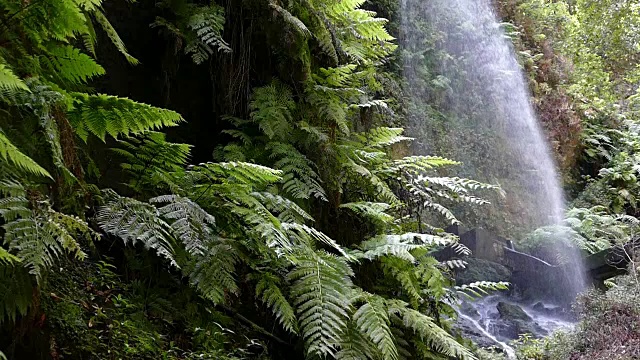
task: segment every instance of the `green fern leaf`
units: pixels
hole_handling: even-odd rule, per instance
[[[92,78],[98,76],[105,74],[105,70],[99,65],[89,56],[80,52],[80,50],[71,46],[56,46],[50,48],[48,60],[52,67],[56,76],[73,84],[78,84],[85,83]]]
[[[278,286],[279,279],[269,273],[261,275],[260,279],[256,287],[256,296],[271,309],[276,317],[286,330],[296,335],[298,331],[298,326],[294,310],[287,300]]]
[[[371,341],[375,343],[384,360],[398,360],[398,352],[394,342],[394,338],[391,332],[388,311],[383,299],[377,296],[370,295],[366,297],[366,302],[353,314],[353,319],[361,332],[367,336]]]
[[[171,226],[164,220],[160,216],[158,209],[152,205],[138,201],[133,199],[120,196],[112,190],[108,189],[103,191],[107,203],[99,209],[97,213],[96,218],[102,230],[109,234],[119,237],[127,244],[141,242],[146,248],[155,250],[161,256],[167,259],[173,266],[179,267],[174,257],[174,245],[175,241],[171,235]]]
[[[69,114],[69,119],[77,133],[86,142],[89,132],[104,141],[107,134],[115,138],[120,135],[136,134],[164,127],[175,126],[184,121],[180,114],[173,111],[154,107],[146,104],[140,103],[124,98],[106,95],[90,95],[83,93],[73,93],[74,102],[73,107]]]
[[[1,131],[0,134],[0,159],[22,170],[36,175],[48,177],[52,179],[51,175],[43,168],[28,156],[24,154],[14,145],[10,141]]]
[[[91,12],[91,13],[97,22],[101,27],[110,39],[115,46],[118,51],[122,54],[131,65],[136,65],[140,62],[138,60],[129,54],[124,43],[121,39],[117,32],[101,10],[97,9],[96,10]]]
[[[24,91],[29,92],[30,90],[28,86],[17,76],[13,72],[7,65],[0,63],[0,91],[3,95],[7,96],[13,93],[20,91]]]
[[[301,334],[306,343],[307,354],[319,356],[334,356],[346,327],[349,316],[351,281],[352,271],[344,260],[324,252],[318,252],[305,252],[296,256],[295,267],[287,276],[288,280],[293,284],[291,293],[299,320]]]

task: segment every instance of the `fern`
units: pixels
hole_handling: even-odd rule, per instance
[[[271,151],[270,157],[278,160],[272,165],[283,172],[282,185],[284,192],[298,199],[308,199],[314,197],[323,201],[327,201],[326,193],[321,184],[321,180],[316,171],[314,163],[301,153],[293,146],[289,144],[276,142],[267,143],[267,150]]]
[[[407,304],[401,301],[392,301],[389,307],[390,313],[400,316],[405,327],[412,330],[430,347],[439,353],[448,356],[464,360],[475,360],[476,358],[472,352],[459,343],[449,334],[435,323],[433,319],[423,314],[416,310],[407,307]]]
[[[259,193],[255,192],[250,194],[263,204],[270,212],[278,214],[278,219],[283,222],[299,223],[303,223],[306,221],[313,221],[314,219],[305,211],[299,206],[293,202],[281,196],[280,196],[265,192]]]
[[[13,264],[6,264],[0,263],[0,324],[7,320],[12,323],[16,321],[17,317],[26,315],[32,303],[33,291],[32,280],[29,274],[19,263]]]
[[[184,273],[189,276],[190,281],[200,292],[204,297],[216,304],[224,303],[228,294],[238,294],[239,290],[234,276],[235,270],[235,266],[238,261],[238,257],[234,248],[228,240],[221,238],[216,238],[207,243],[205,255],[194,258],[184,269]]]
[[[159,255],[167,259],[173,266],[178,267],[174,254],[175,239],[171,235],[171,228],[169,224],[160,217],[160,213],[157,208],[152,205],[138,201],[133,199],[120,196],[112,190],[104,190],[104,196],[107,202],[98,210],[96,218],[102,230],[109,234],[115,235],[124,241],[125,244],[131,243],[134,245],[140,241],[146,248],[155,250]]]
[[[213,52],[213,48],[225,52],[231,52],[229,45],[223,40],[221,35],[224,25],[225,20],[223,8],[215,4],[207,7],[200,7],[195,10],[193,15],[188,19],[187,26],[195,32],[198,41],[188,44],[184,51],[187,53],[192,53],[193,60],[197,65],[208,59]]]
[[[119,36],[117,32],[113,27],[104,14],[101,10],[97,9],[91,13],[95,19],[115,46],[116,48],[125,58],[131,65],[136,65],[140,62],[136,58],[129,54],[124,43]],[[88,33],[85,30],[84,33]]]
[[[510,283],[504,282],[498,282],[481,281],[454,287],[459,294],[460,294],[472,299],[475,297],[481,297],[488,294],[489,291],[507,290]]]
[[[186,165],[190,155],[191,146],[184,144],[179,144],[167,142],[165,134],[157,132],[144,132],[140,136],[134,137],[128,137],[124,140],[118,140],[119,147],[111,149],[117,154],[124,158],[121,167],[131,176],[130,187],[139,192],[143,191],[143,185],[147,184],[155,190],[160,183],[168,183],[172,173],[181,171]]]
[[[293,101],[291,92],[285,85],[276,82],[269,85],[255,89],[250,104],[251,114],[251,118],[260,128],[263,133],[270,139],[285,139],[291,134],[292,128],[292,113],[295,108],[295,102]]]
[[[26,199],[21,196],[11,196],[0,199],[0,215],[6,222],[2,227],[5,231],[4,242],[19,261],[39,283],[42,279],[46,270],[52,267],[57,259],[64,253],[72,253],[77,259],[84,259],[86,255],[74,235],[81,235],[88,239],[94,235],[86,223],[79,218],[62,214],[51,209],[47,204],[35,211],[30,210]]]
[[[181,241],[188,253],[195,256],[203,256],[206,249],[206,244],[208,240],[214,237],[211,227],[215,227],[215,218],[204,210],[197,204],[188,198],[176,195],[165,195],[150,199],[150,203],[167,203],[158,209],[158,215],[171,221],[170,227],[176,238]]]
[[[85,83],[93,77],[105,74],[105,70],[99,65],[89,56],[80,52],[80,50],[71,46],[57,46],[49,48],[49,55],[48,60],[56,75],[65,81],[75,84]]]
[[[354,313],[353,317],[354,321],[357,325],[359,330],[375,343],[384,360],[398,360],[398,352],[394,342],[394,338],[391,331],[388,310],[383,299],[377,296],[370,295],[365,297],[365,303]]]
[[[154,107],[146,104],[140,103],[124,98],[106,95],[90,95],[82,93],[72,93],[74,101],[73,108],[69,114],[69,120],[80,137],[86,142],[89,134],[93,134],[104,141],[107,134],[115,138],[120,135],[136,134],[164,127],[177,126],[183,119],[179,114],[173,111]]]
[[[341,337],[341,341],[339,345],[340,349],[335,355],[335,360],[367,360],[379,358],[378,351],[375,344],[361,332],[353,321],[350,321],[345,332]]]
[[[356,203],[349,203],[341,204],[340,208],[348,209],[359,215],[384,224],[392,222],[394,219],[394,217],[384,212],[392,206],[386,203],[358,202]]]
[[[52,178],[48,172],[28,156],[24,154],[14,145],[10,141],[1,131],[0,133],[0,157],[1,159],[22,170],[37,175]]]
[[[315,252],[308,251],[300,254],[296,257],[294,269],[287,275],[287,279],[293,284],[291,291],[299,321],[300,332],[306,343],[307,354],[311,356],[334,356],[348,322],[349,314],[348,310],[350,306],[349,293],[351,282],[352,271],[344,260],[321,251]]]
[[[278,286],[280,279],[269,273],[261,275],[260,279],[256,286],[256,296],[271,309],[276,317],[285,329],[293,334],[297,334],[298,330],[298,325],[293,307],[289,303]]]
[[[21,91],[30,91],[28,86],[17,76],[14,73],[7,65],[0,63],[0,91],[4,96],[8,96],[16,92]]]

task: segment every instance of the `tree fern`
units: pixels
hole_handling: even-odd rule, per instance
[[[299,321],[301,335],[305,341],[308,355],[325,356],[334,356],[349,318],[350,297],[352,271],[345,261],[340,258],[321,251],[315,252],[307,251],[296,256],[295,267],[287,276],[288,280],[293,283],[291,291]]]

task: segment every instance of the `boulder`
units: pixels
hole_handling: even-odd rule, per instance
[[[548,335],[548,332],[535,322],[520,306],[514,304],[503,302],[499,302],[497,305],[497,309],[499,313],[498,319],[492,324],[494,332],[499,336],[506,339],[517,339],[523,334],[530,334],[537,338]]]
[[[509,321],[515,320],[528,321],[534,321],[521,307],[517,305],[504,302],[499,302],[497,305],[497,309],[499,313],[501,319]]]
[[[511,271],[501,264],[482,259],[472,258],[468,258],[466,268],[456,272],[456,281],[458,285],[467,284],[480,281],[488,281],[495,282],[504,281],[509,282],[511,279]]]

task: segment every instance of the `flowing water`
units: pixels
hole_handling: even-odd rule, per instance
[[[564,198],[552,153],[533,109],[527,83],[516,57],[511,40],[506,32],[509,26],[500,23],[490,0],[402,0],[400,41],[403,58],[405,89],[408,105],[409,135],[415,138],[414,151],[426,155],[443,155],[462,162],[462,166],[453,170],[454,174],[500,185],[505,190],[506,196],[490,198],[493,205],[486,208],[473,210],[462,208],[456,209],[467,226],[481,226],[513,238],[541,226],[561,224],[564,214]],[[567,240],[559,236],[554,252],[559,258],[546,260],[561,262],[565,280],[551,286],[561,287],[560,291],[573,297],[586,287],[581,254],[575,247],[562,244]]]

